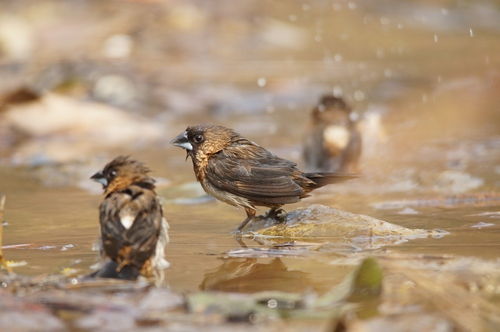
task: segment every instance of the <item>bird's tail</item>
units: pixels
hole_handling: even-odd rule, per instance
[[[337,173],[304,173],[305,177],[306,177],[315,183],[315,185],[313,185],[314,189],[322,187],[326,185],[331,184],[337,183],[352,179],[359,177],[360,176],[355,174]]]

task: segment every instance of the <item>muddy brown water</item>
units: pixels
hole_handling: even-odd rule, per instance
[[[281,254],[269,257],[227,257],[232,249],[267,247],[249,239],[239,242],[230,233],[244,217],[243,212],[216,201],[185,205],[177,204],[173,200],[183,195],[175,188],[194,181],[190,161],[184,162],[184,152],[168,146],[167,142],[188,124],[203,122],[218,122],[235,128],[243,134],[281,156],[300,162],[300,146],[310,108],[319,94],[342,88],[349,100],[362,115],[374,109],[384,127],[364,131],[365,152],[362,178],[334,188],[324,188],[288,210],[319,202],[355,213],[362,213],[411,228],[443,229],[451,234],[439,239],[420,239],[376,250],[388,252],[469,256],[493,260],[500,255],[500,201],[498,197],[500,182],[500,114],[498,110],[499,66],[498,26],[470,26],[471,17],[463,20],[464,26],[437,26],[435,32],[406,11],[391,10],[382,3],[378,9],[363,2],[356,10],[345,7],[332,20],[324,7],[300,8],[299,4],[274,6],[264,13],[256,9],[254,14],[290,22],[294,16],[310,43],[295,51],[272,46],[259,48],[243,55],[238,44],[228,35],[221,32],[221,53],[208,53],[206,63],[195,57],[167,67],[163,56],[138,55],[146,64],[143,69],[159,68],[185,88],[204,84],[224,91],[228,84],[244,96],[236,109],[183,114],[179,112],[171,116],[163,147],[132,152],[126,148],[108,154],[109,158],[118,152],[130,154],[143,160],[154,170],[154,175],[170,180],[169,185],[160,187],[158,192],[166,199],[164,210],[171,227],[167,256],[172,265],[168,271],[168,284],[175,291],[206,289],[243,292],[266,290],[300,291],[311,289],[324,292],[341,280],[351,268],[330,264],[332,259],[355,250],[351,248],[326,253],[297,256]],[[6,162],[0,168],[0,191],[7,195],[3,244],[5,257],[19,266],[13,268],[17,273],[31,275],[60,273],[67,268],[75,268],[78,275],[88,273],[97,256],[91,247],[98,235],[98,205],[101,197],[71,185],[59,187],[43,186],[30,167],[15,167]],[[374,208],[373,203],[401,200],[437,200],[455,193],[438,179],[445,170],[453,170],[483,180],[482,184],[463,191],[463,195],[493,194],[497,199],[447,205],[433,204],[410,205],[413,214],[401,214],[403,208],[386,209]],[[469,8],[449,8],[450,16],[467,16]],[[271,97],[288,90],[292,102]],[[425,9],[425,3],[412,2],[416,13]],[[259,79],[265,77],[267,84],[263,87],[255,86]],[[62,48],[55,50],[63,57],[69,51]],[[50,58],[51,48],[46,48],[44,56]],[[269,107],[258,105],[264,99]],[[459,190],[467,185],[459,182]]]
[[[173,290],[184,291],[203,289],[244,292],[267,290],[298,291],[313,290],[324,292],[341,280],[353,267],[329,264],[333,259],[357,250],[350,248],[319,254],[289,255],[285,253],[256,255],[252,257],[228,257],[228,251],[244,248],[270,248],[251,239],[238,242],[231,233],[245,215],[242,211],[216,201],[187,204],[178,204],[173,201],[181,195],[178,187],[193,180],[190,161],[183,162],[184,152],[171,148],[167,148],[159,153],[141,152],[140,156],[152,166],[156,174],[172,181],[168,186],[160,186],[159,192],[165,199],[164,210],[171,227],[171,242],[168,247],[167,256],[172,265],[168,272],[168,284]],[[42,185],[30,175],[31,169],[3,167],[0,171],[2,190],[7,194],[6,217],[7,224],[4,228],[4,254],[7,259],[23,265],[13,268],[18,273],[32,275],[60,273],[67,268],[76,269],[77,274],[88,273],[98,254],[91,249],[98,235],[98,206],[101,196],[73,187],[48,187]],[[383,183],[374,183],[362,178],[332,189],[323,189],[300,203],[289,206],[288,210],[316,203],[330,205],[352,212],[365,214],[411,228],[442,229],[451,233],[440,239],[419,239],[375,251],[400,252],[414,254],[470,256],[487,259],[496,259],[500,252],[500,199],[498,195],[489,201],[451,206],[430,206],[446,195],[423,189],[399,193],[385,192]],[[414,198],[432,199],[410,207],[416,214],[400,214],[403,208],[391,209],[374,208],[372,203]],[[495,183],[495,176],[488,170],[483,174],[486,183]],[[275,149],[287,154],[287,150],[279,147]],[[474,192],[466,194],[474,197]]]

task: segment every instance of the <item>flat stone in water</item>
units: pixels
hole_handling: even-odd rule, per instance
[[[272,220],[264,217],[252,223],[250,234],[256,237],[279,238],[295,239],[296,238],[312,238],[316,241],[320,238],[328,238],[328,241],[339,242],[346,242],[358,244],[364,246],[369,243],[371,247],[379,247],[383,245],[395,244],[417,238],[436,237],[441,237],[448,234],[446,231],[436,230],[412,229],[389,223],[385,221],[363,215],[352,213],[321,205],[313,205],[307,208],[299,209],[289,212],[284,223],[276,225],[268,226]]]

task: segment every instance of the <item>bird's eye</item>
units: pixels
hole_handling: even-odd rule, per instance
[[[193,141],[196,143],[200,143],[202,142],[204,138],[203,139],[203,135],[199,134],[198,134],[193,137]]]
[[[110,176],[114,178],[117,174],[116,170],[112,170],[109,174],[110,174]]]

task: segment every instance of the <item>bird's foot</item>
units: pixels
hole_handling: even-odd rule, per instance
[[[281,208],[272,208],[265,216],[265,218],[271,218],[275,220],[279,223],[283,223],[287,220],[286,219],[287,214],[285,210]]]

